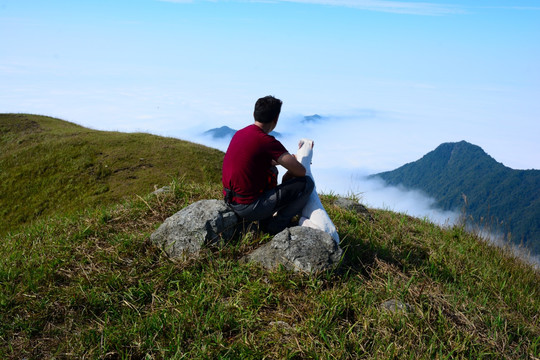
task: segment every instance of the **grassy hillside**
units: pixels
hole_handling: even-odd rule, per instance
[[[323,200],[339,231],[345,251],[343,262],[337,271],[313,275],[294,274],[283,270],[268,272],[255,265],[240,263],[240,258],[270,238],[266,235],[254,233],[238,234],[237,238],[223,248],[206,250],[199,259],[182,262],[171,261],[147,240],[150,234],[165,218],[198,199],[219,197],[219,185],[174,184],[174,193],[146,197],[104,210],[89,211],[82,217],[58,217],[26,227],[22,232],[5,237],[0,242],[0,359],[32,358],[177,359],[463,359],[537,359],[540,355],[540,274],[457,227],[445,230],[427,222],[387,211],[372,211],[372,221],[332,205],[332,197],[324,196]],[[392,313],[380,307],[388,299],[396,299],[410,305],[410,312]]]
[[[120,202],[123,197],[150,193],[155,187],[170,183],[173,178],[200,183],[215,182],[219,180],[223,153],[216,150],[171,138],[166,138],[139,133],[132,134],[91,130],[62,120],[41,116],[21,114],[0,114],[0,212],[0,234],[18,226],[58,212],[73,212],[98,204],[110,204]]]
[[[492,247],[459,226],[443,229],[426,221],[387,211],[371,210],[371,219],[335,206],[331,195],[321,198],[339,232],[345,252],[342,262],[337,270],[316,275],[296,274],[281,269],[272,272],[239,261],[243,256],[270,239],[268,235],[251,231],[240,233],[221,249],[205,249],[199,258],[183,262],[173,261],[149,242],[149,236],[167,217],[197,200],[220,197],[219,170],[201,171],[200,182],[182,179],[171,182],[172,192],[155,195],[132,196],[118,204],[86,208],[81,214],[47,216],[0,238],[0,359],[9,359],[382,359],[538,359],[540,355],[540,273],[497,248]],[[408,311],[392,313],[380,306],[391,298],[410,305]],[[202,164],[197,155],[192,155],[192,164]]]

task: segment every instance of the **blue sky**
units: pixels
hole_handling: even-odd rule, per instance
[[[147,132],[206,143],[223,149],[224,144],[214,144],[198,135],[206,129],[226,125],[237,129],[251,123],[253,104],[257,98],[271,93],[285,101],[278,129],[292,153],[298,137],[313,137],[316,144],[315,167],[368,173],[391,170],[419,158],[443,142],[466,140],[481,147],[498,161],[517,169],[540,168],[540,2],[523,0],[429,1],[337,0],[257,1],[62,0],[0,0],[0,112],[25,112],[54,116],[96,129]],[[301,127],[298,121],[302,116],[318,113],[328,118],[316,127]]]

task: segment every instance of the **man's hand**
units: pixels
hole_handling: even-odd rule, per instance
[[[306,175],[306,170],[302,164],[298,162],[295,156],[288,153],[284,153],[284,154],[280,156],[277,162],[288,170],[287,173],[293,177],[300,177]]]

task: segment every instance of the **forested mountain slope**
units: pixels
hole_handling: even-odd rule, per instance
[[[477,146],[463,141],[456,143],[444,143],[417,161],[404,165],[396,170],[375,174],[392,186],[400,184],[407,188],[421,190],[436,200],[438,207],[445,210],[464,210],[475,222],[488,227],[493,231],[502,233],[514,243],[526,245],[536,253],[540,253],[540,170],[514,170],[499,163]]]

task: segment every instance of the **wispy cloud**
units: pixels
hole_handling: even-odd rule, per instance
[[[538,6],[482,6],[477,8],[490,9],[495,9],[510,10],[514,10],[533,11],[540,11],[540,7]]]
[[[193,0],[156,0],[162,2],[181,3],[192,3],[195,1]]]
[[[376,0],[280,0],[286,2],[305,3],[354,8],[364,10],[384,12],[405,14],[422,15],[445,15],[449,14],[464,13],[463,9],[457,6],[453,5],[438,4],[426,2],[412,2],[398,1]]]
[[[286,2],[321,5],[353,8],[363,10],[383,12],[403,14],[437,16],[453,14],[465,13],[465,9],[457,5],[447,4],[439,4],[427,2],[394,1],[382,0],[238,0],[245,2],[264,2],[273,3]],[[192,3],[198,0],[157,0],[162,2],[185,3]],[[212,0],[200,0],[203,1],[214,1]]]

